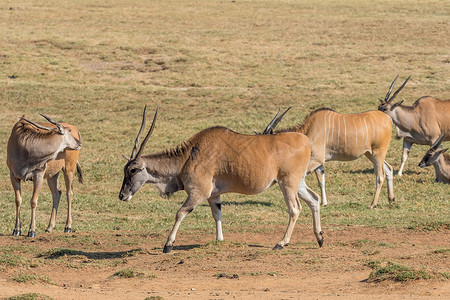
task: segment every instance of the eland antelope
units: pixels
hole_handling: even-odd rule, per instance
[[[403,100],[396,103],[391,102],[405,85],[411,76],[407,78],[397,91],[390,97],[393,88],[398,77],[398,75],[392,83],[384,100],[380,99],[379,110],[385,113],[390,117],[397,128],[397,134],[398,138],[403,138],[403,148],[400,168],[397,175],[402,176],[403,170],[410,151],[413,144],[430,145],[443,133],[449,134],[445,140],[450,141],[450,100],[439,100],[433,97],[425,96],[418,99],[412,106],[402,105]]]
[[[311,159],[308,168],[308,173],[314,170],[321,189],[322,203],[325,207],[327,203],[325,188],[324,162],[328,161],[347,161],[354,160],[364,155],[374,164],[376,179],[376,187],[374,197],[372,202],[369,208],[376,208],[382,185],[386,175],[388,192],[388,198],[391,203],[395,201],[393,186],[393,168],[384,160],[390,143],[392,131],[390,118],[378,111],[369,111],[361,113],[351,114],[340,114],[329,108],[320,108],[310,113],[301,124],[290,128],[273,131],[274,127],[272,123],[276,125],[284,114],[277,118],[278,114],[266,128],[263,134],[293,132],[297,132],[305,134],[311,142]]]
[[[443,149],[440,146],[442,142],[448,138],[445,134],[441,134],[437,140],[434,143],[428,150],[424,156],[419,164],[419,167],[423,168],[427,166],[434,165],[436,177],[435,181],[450,184],[450,154],[445,153],[449,148]]]
[[[7,165],[10,170],[10,178],[15,193],[16,213],[16,221],[13,236],[21,236],[21,226],[20,211],[22,203],[21,188],[21,181],[33,181],[33,194],[30,202],[31,208],[31,221],[27,237],[33,237],[37,234],[35,225],[37,201],[44,179],[47,179],[53,198],[53,206],[49,224],[46,231],[50,232],[55,228],[56,216],[60,200],[61,192],[58,187],[58,176],[61,169],[63,170],[67,192],[68,209],[65,232],[71,232],[72,221],[71,212],[71,204],[73,196],[72,184],[75,168],[78,172],[78,179],[82,183],[82,174],[78,159],[81,146],[79,132],[75,126],[65,123],[59,123],[42,114],[51,124],[36,123],[27,119],[24,115],[13,127],[7,146]]]
[[[308,188],[305,182],[306,171],[310,156],[310,147],[308,139],[305,135],[297,133],[289,133],[273,135],[249,135],[239,134],[223,127],[212,127],[199,132],[175,148],[154,154],[142,155],[143,150],[154,128],[158,110],[155,113],[151,127],[139,148],[139,141],[145,127],[146,117],[146,108],[144,108],[143,120],[130,157],[125,165],[123,182],[119,195],[120,200],[129,201],[136,192],[146,183],[152,183],[161,194],[167,196],[181,190],[186,190],[187,198],[176,214],[175,223],[162,252],[167,253],[172,250],[177,231],[183,219],[201,203],[208,200],[216,226],[216,240],[223,240],[221,220],[221,204],[220,195],[225,193],[258,194],[278,182],[289,210],[289,223],[283,239],[275,245],[275,249],[281,249],[289,243],[295,224],[301,210],[299,198],[306,202],[312,212],[315,237],[321,247],[324,241],[321,230],[319,196]]]

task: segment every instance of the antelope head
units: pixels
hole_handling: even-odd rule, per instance
[[[398,77],[398,74],[397,76],[392,83],[386,95],[384,100],[380,99],[380,104],[377,109],[389,115],[390,115],[391,110],[392,111],[398,106],[402,104],[403,100],[396,103],[392,103],[393,100],[397,95],[403,88],[411,77],[410,75],[405,81],[393,95],[391,97],[391,93]]]
[[[22,116],[21,119],[31,124],[37,128],[46,131],[52,132],[61,137],[62,138],[59,151],[58,152],[62,151],[66,149],[77,150],[81,150],[81,142],[77,139],[71,134],[71,129],[60,124],[60,123],[56,122],[49,117],[43,114],[39,114],[52,124],[56,126],[55,128],[45,126],[34,122]]]
[[[448,149],[449,148],[443,149],[442,150],[441,143],[446,139],[447,135],[444,133],[442,133],[426,153],[422,160],[421,161],[418,166],[422,168],[429,166],[436,162],[440,155],[447,151]]]
[[[146,165],[145,161],[141,158],[142,152],[146,144],[154,129],[157,116],[158,112],[158,109],[156,110],[152,124],[150,129],[139,148],[139,151],[138,149],[140,138],[142,134],[145,127],[146,121],[146,105],[143,114],[143,118],[141,126],[136,139],[134,147],[131,154],[130,158],[125,157],[128,161],[124,168],[124,177],[122,186],[119,195],[119,199],[123,201],[129,201],[136,192],[147,182],[152,182],[152,175],[147,172]]]

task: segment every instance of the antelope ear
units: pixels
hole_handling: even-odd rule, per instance
[[[440,153],[441,154],[445,153],[449,148],[448,148],[441,150]]]
[[[125,155],[121,154],[123,158],[124,158],[128,161],[130,161],[130,158],[126,157]]]
[[[402,104],[404,100],[402,100],[398,102],[393,105],[392,106],[390,109],[391,111],[395,109],[396,107],[401,105]]]

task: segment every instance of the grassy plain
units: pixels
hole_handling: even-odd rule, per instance
[[[244,134],[263,129],[278,108],[293,106],[279,127],[296,125],[312,110],[325,106],[343,113],[350,113],[376,109],[395,75],[413,77],[398,97],[410,105],[422,95],[431,95],[441,99],[449,99],[450,49],[449,3],[437,0],[413,1],[365,1],[357,0],[333,1],[190,1],[186,0],[150,1],[6,1],[0,3],[0,162],[6,162],[6,145],[13,124],[24,114],[38,122],[40,112],[76,125],[82,133],[83,148],[80,161],[84,172],[85,184],[75,183],[74,220],[73,228],[80,233],[101,233],[114,236],[118,231],[161,235],[161,245],[186,194],[179,192],[169,200],[160,198],[151,186],[144,186],[129,204],[118,200],[124,162],[121,153],[129,155],[140,124],[142,109],[146,103],[152,111],[159,106],[160,112],[155,131],[145,151],[151,153],[175,146],[205,127],[222,125]],[[388,206],[385,186],[377,210],[367,209],[373,195],[375,183],[372,165],[365,157],[353,162],[331,162],[325,165],[329,206],[321,210],[324,230],[333,230],[334,226],[351,225],[419,230],[447,230],[449,225],[449,185],[434,183],[433,168],[419,169],[417,165],[426,148],[414,145],[403,178],[395,177],[396,205]],[[273,225],[286,225],[287,210],[278,187],[257,196],[227,195],[223,196],[223,218],[225,239],[227,232],[258,232],[270,230]],[[14,224],[14,200],[7,168],[5,163],[0,168],[0,235],[10,235]],[[214,236],[214,225],[209,208],[205,203],[184,220],[178,235],[192,232]],[[37,235],[43,235],[48,221],[51,205],[49,190],[44,188],[39,201],[37,218]],[[31,183],[23,184],[24,205],[22,210],[23,232],[28,228]],[[400,162],[401,142],[393,139],[387,159],[397,171]],[[298,223],[311,226],[311,211],[305,206]],[[56,231],[64,228],[65,208],[62,201]],[[308,185],[319,193],[315,176],[308,176]]]

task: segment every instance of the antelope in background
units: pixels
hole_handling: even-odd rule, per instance
[[[315,237],[321,247],[324,241],[320,223],[320,209],[318,195],[308,188],[305,182],[306,171],[310,156],[309,141],[305,135],[297,133],[289,133],[274,135],[245,135],[236,133],[224,127],[212,127],[199,132],[176,148],[155,154],[142,155],[143,150],[154,129],[158,109],[155,113],[151,127],[138,150],[139,141],[146,124],[146,108],[145,106],[141,126],[130,157],[124,168],[123,182],[119,195],[120,200],[129,201],[136,192],[146,183],[152,183],[161,194],[167,196],[181,190],[185,190],[188,196],[181,208],[177,211],[175,223],[162,252],[167,253],[172,250],[177,231],[183,219],[202,202],[208,200],[216,226],[216,240],[223,240],[221,220],[221,194],[232,192],[244,194],[258,194],[278,182],[289,210],[289,223],[283,239],[275,245],[275,249],[281,249],[288,244],[301,208],[299,197],[306,202],[312,212]]]
[[[33,180],[33,194],[30,202],[31,208],[31,221],[27,237],[36,237],[36,228],[35,224],[37,201],[44,179],[47,179],[53,198],[53,206],[49,224],[46,231],[50,232],[55,228],[56,216],[61,196],[61,192],[58,187],[58,176],[61,169],[63,170],[67,192],[68,209],[65,232],[71,232],[72,221],[71,212],[71,204],[73,197],[72,184],[75,168],[78,172],[78,179],[82,183],[82,172],[78,161],[81,145],[79,132],[75,126],[65,123],[57,123],[47,116],[43,115],[51,124],[36,123],[27,119],[24,115],[13,127],[7,146],[7,164],[10,171],[10,178],[15,193],[16,213],[16,221],[12,236],[21,236],[21,226],[20,211],[22,202],[21,191],[21,181]]]
[[[442,133],[450,134],[450,106],[450,100],[444,100],[442,101],[432,97],[426,96],[420,98],[411,106],[402,105],[404,100],[398,102],[394,104],[392,101],[405,85],[411,76],[409,76],[396,92],[389,98],[398,76],[397,76],[392,83],[384,100],[380,99],[379,110],[385,113],[390,117],[397,128],[397,134],[399,138],[403,138],[403,150],[400,168],[397,175],[401,176],[409,153],[413,144],[432,145]],[[446,142],[450,140],[450,135],[445,138]]]
[[[370,207],[371,209],[376,207],[385,176],[387,180],[388,196],[389,202],[393,203],[395,199],[393,188],[393,169],[385,160],[388,148],[390,143],[392,131],[390,118],[378,111],[371,111],[354,114],[340,114],[329,108],[321,108],[310,113],[301,124],[287,129],[277,130],[273,133],[298,132],[305,134],[309,138],[311,145],[311,159],[308,168],[308,173],[314,170],[321,189],[322,199],[322,203],[325,207],[327,203],[325,188],[325,182],[324,163],[327,161],[349,161],[354,160],[364,155],[374,164],[376,179],[376,185],[374,197]],[[283,115],[277,118],[278,114],[264,130],[264,134],[270,134]]]
[[[449,148],[443,149],[440,146],[443,141],[448,137],[443,134],[442,133],[434,143],[428,150],[424,156],[419,164],[419,167],[423,168],[427,166],[434,165],[436,177],[435,181],[450,184],[450,154],[445,153]]]

